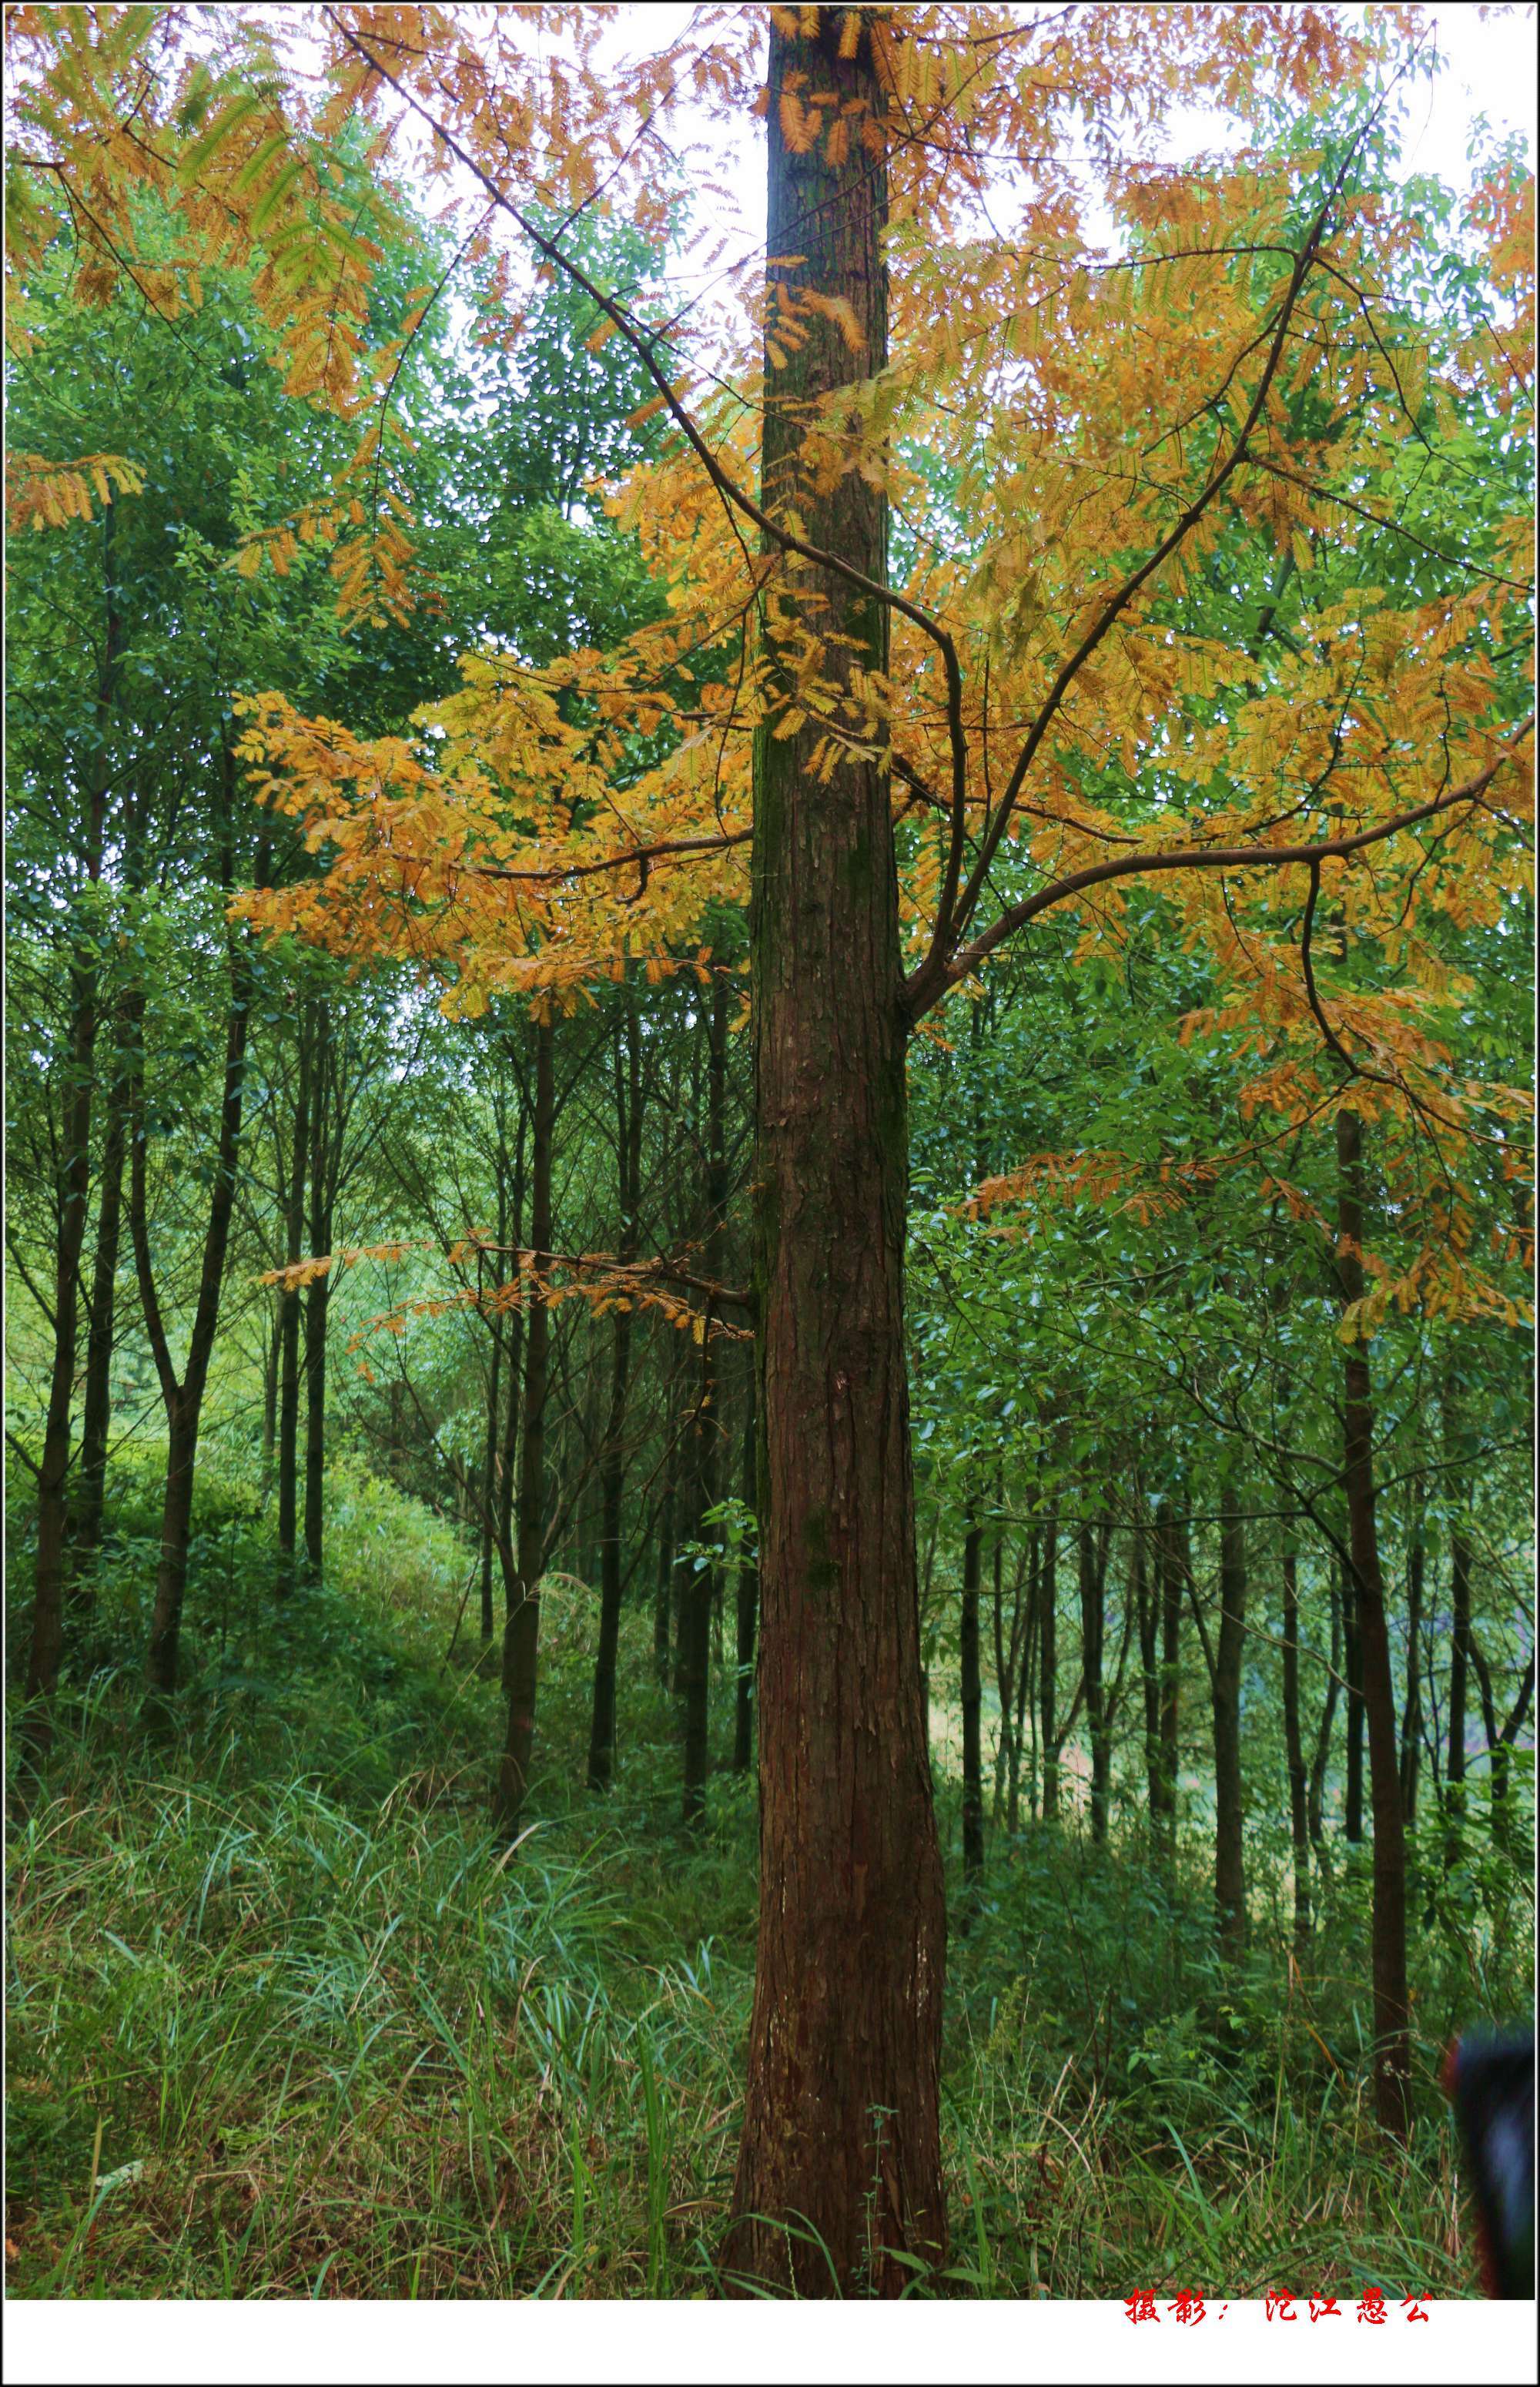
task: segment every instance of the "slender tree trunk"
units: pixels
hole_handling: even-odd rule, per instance
[[[1087,1726],[1091,1750],[1091,1819],[1092,1844],[1105,1847],[1108,1832],[1110,1752],[1105,1685],[1105,1576],[1111,1528],[1085,1525],[1080,1528],[1079,1548],[1079,1586]]]
[[[1161,1671],[1160,1764],[1163,1827],[1168,1862],[1175,1863],[1180,1760],[1180,1705],[1183,1596],[1191,1567],[1186,1530],[1166,1510],[1159,1530],[1161,1614]]]
[[[517,1573],[511,1592],[504,1643],[504,1687],[508,1700],[507,1732],[495,1793],[494,1820],[510,1838],[518,1827],[527,1791],[534,1744],[538,1650],[539,1580],[544,1566],[546,1522],[545,1443],[549,1351],[549,1312],[543,1296],[550,1268],[554,1124],[553,1026],[548,1017],[535,1028],[536,1076],[531,1158],[531,1244],[527,1274],[523,1446],[518,1506]]]
[[[325,1454],[326,1343],[332,1279],[330,1272],[314,1280],[305,1291],[304,1357],[306,1401],[304,1532],[306,1572],[312,1582],[321,1581],[323,1560],[323,1502]],[[317,999],[314,1074],[310,1120],[309,1227],[312,1257],[330,1254],[333,1230],[333,1193],[336,1173],[332,1097],[336,1064],[333,1052],[333,1027],[328,1002]]]
[[[1021,1648],[1015,1681],[1015,1711],[1008,1773],[1006,1815],[1008,1831],[1014,1838],[1019,1827],[1020,1791],[1029,1716],[1032,1716],[1035,1730],[1036,1709],[1034,1699],[1036,1656],[1040,1628],[1041,1577],[1039,1528],[1030,1528],[1026,1553],[1027,1595]],[[1035,1820],[1037,1771],[1035,1745],[1027,1773],[1029,1813]]]
[[[1407,1603],[1406,1694],[1402,1718],[1400,1772],[1404,1821],[1408,1827],[1415,1822],[1422,1733],[1420,1646],[1424,1585],[1424,1544],[1420,1502],[1416,1504],[1410,1523],[1407,1556]]]
[[[1158,1581],[1154,1592],[1150,1586],[1144,1532],[1135,1530],[1132,1586],[1140,1649],[1143,1712],[1147,1803],[1153,1842],[1160,1844],[1163,1827],[1160,1727],[1161,1690],[1158,1632]]]
[[[38,1537],[32,1634],[26,1684],[28,1709],[22,1728],[34,1749],[46,1749],[52,1735],[48,1705],[56,1686],[63,1638],[67,1495],[70,1451],[70,1407],[74,1387],[78,1325],[80,1261],[83,1246],[90,1186],[90,1127],[97,1004],[95,969],[81,965],[72,972],[74,992],[69,1073],[64,1102],[57,1191],[57,1219],[54,1282],[54,1345],[37,1495]]]
[[[709,1638],[719,1569],[698,1560],[683,1576],[681,1625],[683,1751],[682,1812],[686,1825],[694,1828],[703,1821],[710,1763],[709,1722],[710,1654]],[[721,967],[713,973],[707,1021],[706,1205],[708,1224],[703,1244],[707,1281],[721,1282],[726,1199],[726,1083],[728,986]],[[701,1389],[696,1417],[692,1470],[698,1539],[706,1540],[716,1530],[703,1520],[719,1502],[722,1440],[717,1346],[709,1302],[701,1347]]]
[[[87,1566],[102,1542],[106,1471],[111,1422],[111,1364],[116,1343],[116,1279],[120,1247],[123,1173],[126,1153],[124,1090],[120,1074],[110,1092],[110,1109],[104,1141],[89,1320],[78,1491],[71,1530],[72,1558],[77,1572]]]
[[[280,1362],[280,1320],[282,1298],[275,1289],[270,1315],[263,1321],[263,1394],[260,1457],[261,1481],[264,1495],[272,1485],[276,1459]]]
[[[752,937],[756,1083],[756,1281],[762,1381],[761,1900],[744,2125],[732,2204],[729,2268],[820,2296],[860,2281],[885,2296],[914,2286],[912,2266],[943,2257],[946,2237],[938,2109],[946,1913],[924,1715],[903,1309],[907,1127],[897,887],[887,757],[838,751],[827,780],[813,764],[825,730],[812,718],[789,735],[755,740]],[[861,136],[886,110],[872,40],[881,17],[826,8],[812,19],[776,11],[768,36],[769,248],[777,282],[849,303],[851,325],[808,312],[794,350],[768,352],[762,453],[766,502],[797,511],[810,542],[881,583],[886,574],[886,501],[853,471],[829,483],[801,465],[799,410],[826,392],[880,372],[886,361],[886,162]],[[825,645],[823,684],[888,665],[886,612],[827,569],[800,562],[786,568],[794,592],[764,614],[772,701],[783,669],[778,638],[837,633],[859,645]],[[785,145],[781,103],[792,73],[835,92],[852,127],[844,161]]]
[[[670,1455],[664,1458],[664,1478],[657,1527],[657,1574],[654,1602],[654,1664],[660,1682],[668,1685],[672,1680],[671,1638],[675,1559],[674,1516],[675,1497],[675,1459]],[[665,1433],[673,1429],[665,1412]]]
[[[88,943],[72,948],[68,965],[70,993],[69,1054],[62,1096],[56,1199],[53,1350],[37,1487],[37,1550],[22,1737],[28,1750],[43,1753],[52,1738],[50,1706],[57,1681],[63,1637],[71,1406],[75,1384],[80,1277],[90,1191],[90,1141],[100,995],[97,963]],[[108,739],[121,638],[113,557],[115,513],[109,506],[103,515],[103,641],[95,707],[95,748],[88,780],[82,857],[90,882],[99,883],[111,762]]]
[[[752,1762],[754,1688],[753,1673],[758,1611],[758,1558],[746,1549],[740,1558],[737,1585],[736,1637],[737,1673],[735,1712],[734,1771],[746,1774]],[[744,1507],[757,1516],[757,1441],[753,1383],[751,1375],[745,1408],[741,1497]]]
[[[972,1888],[982,1873],[984,1853],[981,1750],[982,1688],[979,1641],[979,1600],[983,1529],[970,1517],[965,1540],[960,1626],[960,1656],[963,1757],[962,1837],[965,1883]]]
[[[297,1569],[300,1383],[300,1334],[302,1295],[296,1286],[281,1293],[279,1316],[278,1532],[279,1560],[276,1588],[281,1596],[292,1587]],[[305,1193],[309,1149],[309,1119],[313,1035],[310,1003],[307,999],[299,1004],[297,1042],[297,1085],[288,1181],[285,1194],[284,1230],[284,1265],[296,1266],[304,1256]]]
[[[1007,1655],[1004,1606],[1004,1534],[996,1531],[991,1558],[991,1625],[1000,1719],[994,1755],[991,1821],[997,1831],[1004,1818],[1007,1772],[1011,1757],[1013,1695],[1018,1659],[1017,1619],[1020,1608],[1020,1578],[1018,1573],[1016,1595],[1016,1616],[1013,1617],[1010,1651]],[[997,1485],[997,1500],[1002,1497]]]
[[[1408,2128],[1409,2045],[1406,1918],[1406,1864],[1395,1709],[1379,1550],[1372,1459],[1373,1408],[1368,1343],[1358,1338],[1344,1345],[1344,1471],[1357,1617],[1359,1656],[1369,1744],[1373,1835],[1372,1964],[1375,2031],[1375,2112],[1382,2128],[1404,2140]],[[1361,1123],[1356,1112],[1339,1110],[1336,1126],[1339,1175],[1338,1269],[1344,1308],[1362,1298],[1364,1287]]]
[[[1040,1580],[1040,1724],[1041,1742],[1042,1820],[1046,1823],[1057,1819],[1059,1800],[1059,1744],[1056,1735],[1057,1515],[1050,1517],[1043,1531]]]
[[[1341,1670],[1343,1662],[1343,1602],[1334,1573],[1328,1579],[1331,1614],[1331,1648],[1328,1682],[1310,1769],[1307,1797],[1307,1827],[1309,1839],[1319,1860],[1324,1861],[1325,1842],[1323,1812],[1325,1778],[1329,1763],[1333,1724],[1341,1688]]]
[[[1471,1602],[1471,1554],[1467,1506],[1469,1488],[1465,1468],[1461,1467],[1455,1480],[1457,1506],[1450,1534],[1452,1618],[1445,1775],[1447,1811],[1453,1826],[1448,1845],[1451,1857],[1458,1847],[1459,1825],[1465,1811]],[[1444,1438],[1446,1462],[1453,1463],[1466,1459],[1466,1438],[1452,1365],[1445,1377],[1443,1403]]]
[[[1347,1688],[1344,1813],[1344,1837],[1351,1845],[1360,1845],[1363,1838],[1363,1796],[1365,1714],[1361,1654],[1357,1618],[1357,1606],[1350,1573],[1344,1569],[1342,1591],[1344,1648],[1344,1670]]]
[[[1282,1693],[1285,1749],[1290,1801],[1291,1835],[1294,1893],[1294,1947],[1302,1955],[1309,1940],[1311,1927],[1307,1781],[1301,1730],[1298,1663],[1298,1613],[1295,1550],[1289,1545],[1282,1554],[1283,1606],[1282,1627]]]
[[[137,1081],[131,1181],[131,1230],[145,1320],[168,1418],[169,1443],[160,1549],[147,1655],[148,1716],[153,1724],[163,1720],[178,1682],[180,1633],[186,1580],[195,1468],[208,1370],[217,1328],[236,1185],[251,995],[250,964],[244,942],[235,942],[230,955],[230,1004],[217,1154],[196,1307],[182,1381],[175,1376],[151,1266],[145,1194],[142,1065]],[[234,763],[228,748],[224,759],[227,808]]]
[[[616,1671],[622,1597],[622,1518],[625,1467],[625,1449],[633,1317],[629,1306],[614,1309],[610,1396],[600,1473],[600,1620],[595,1669],[588,1769],[589,1788],[603,1790],[612,1779],[616,1710]],[[641,1053],[638,1029],[628,989],[614,1056],[620,1220],[617,1258],[626,1264],[636,1257],[640,1194],[642,1117]]]
[[[494,1633],[493,1576],[497,1537],[498,1466],[501,1434],[501,1360],[502,1329],[500,1319],[495,1325],[489,1358],[482,1482],[480,1541],[480,1636],[484,1648],[490,1646]],[[499,1215],[499,1245],[506,1240],[506,1225]]]
[[[1246,1934],[1240,1697],[1247,1585],[1243,1525],[1239,1518],[1227,1513],[1220,1521],[1219,1615],[1213,1686],[1216,1812],[1216,1895],[1220,1949],[1228,1961],[1235,1964],[1244,1952]]]

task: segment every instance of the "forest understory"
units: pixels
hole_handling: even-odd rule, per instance
[[[12,2296],[714,2296],[740,2112],[756,1896],[754,1789],[728,1766],[732,1686],[716,1671],[717,1757],[701,1836],[678,1825],[675,1704],[654,1675],[650,1610],[628,1608],[621,1641],[631,1701],[611,1793],[585,1793],[594,1602],[573,1576],[547,1590],[546,1750],[515,1854],[487,1825],[487,1749],[496,1737],[499,1686],[460,1610],[474,1545],[354,1462],[328,1477],[329,1585],[278,1598],[256,1475],[210,1461],[195,1521],[190,1679],[170,1745],[140,1740],[142,1638],[157,1515],[155,1451],[126,1471],[47,1785],[13,1823],[8,1852],[10,2114],[6,2279]],[[1153,2292],[1471,2295],[1477,2288],[1449,2116],[1433,2078],[1453,2026],[1520,2007],[1527,1992],[1532,1933],[1522,1888],[1481,1856],[1483,1817],[1452,1864],[1438,1825],[1414,1841],[1414,1901],[1433,1910],[1413,1975],[1417,2121],[1405,2152],[1387,2146],[1368,2106],[1368,1850],[1343,1841],[1339,1815],[1308,1953],[1295,1957],[1286,1835],[1255,1834],[1247,1963],[1228,1970],[1214,1942],[1209,1828],[1182,1834],[1173,1872],[1135,1821],[1094,1849],[1084,1812],[994,1833],[975,1890],[962,1879],[959,1782],[938,1712],[938,1791],[953,1917],[943,2066],[945,2150],[955,2217],[952,2264],[931,2294],[1079,2298]],[[26,1580],[24,1522],[12,1547],[12,1581]]]

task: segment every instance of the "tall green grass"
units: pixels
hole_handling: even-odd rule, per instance
[[[471,1554],[450,1530],[352,1468],[331,1478],[329,1584],[278,1600],[260,1497],[236,1478],[211,1480],[200,1509],[189,1602],[189,1675],[173,1743],[149,1746],[137,1727],[147,1558],[136,1477],[121,1484],[93,1616],[79,1626],[45,1781],[9,1788],[7,2284],[20,2296],[692,2296],[720,2292],[716,2256],[736,2150],[751,1975],[756,1830],[751,1787],[718,1774],[703,1836],[680,1832],[672,1715],[652,1677],[650,1617],[625,1619],[621,1762],[611,1796],[582,1792],[593,1598],[576,1584],[553,1585],[546,1620],[540,1766],[528,1834],[511,1854],[485,1821],[499,1698],[464,1626],[446,1661]],[[1446,2118],[1426,2081],[1410,2152],[1387,2155],[1365,2111],[1364,1882],[1341,1874],[1306,1977],[1265,1935],[1239,1979],[1219,1970],[1200,1850],[1168,1879],[1131,1836],[1108,1856],[1069,1829],[995,1840],[976,1921],[951,1951],[944,2092],[954,2234],[947,2293],[1083,2296],[1168,2290],[1471,2292]],[[1493,2005],[1521,2000],[1526,1925],[1513,1887],[1484,1878],[1419,1941],[1424,2070],[1472,1977]]]

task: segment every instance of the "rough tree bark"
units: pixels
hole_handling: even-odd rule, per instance
[[[907,1134],[903,998],[889,777],[882,755],[842,754],[826,784],[810,765],[820,726],[809,721],[789,736],[756,739],[751,929],[756,1081],[756,1280],[761,1370],[761,1897],[744,2127],[733,2198],[729,2268],[820,2295],[856,2282],[895,2296],[917,2276],[888,2251],[930,2262],[946,2244],[938,2103],[946,1920],[923,1704],[903,1309]],[[793,259],[776,277],[849,305],[861,346],[852,353],[838,323],[814,312],[784,364],[767,354],[763,458],[767,502],[800,512],[810,542],[880,583],[886,567],[886,501],[853,471],[826,488],[800,471],[801,407],[882,367],[886,357],[886,162],[861,136],[882,117],[885,96],[870,44],[878,16],[823,8],[805,38],[777,11],[769,30],[769,255]],[[825,648],[825,683],[887,663],[886,612],[829,568],[797,564],[798,613],[808,629],[860,642]],[[787,148],[779,107],[790,74],[809,74],[852,112],[846,160]],[[778,673],[777,621],[766,618],[767,662]]]
[[[736,1590],[736,1677],[735,1728],[733,1765],[735,1772],[748,1773],[752,1762],[754,1692],[754,1664],[758,1613],[758,1558],[746,1549],[740,1557]],[[757,1441],[753,1383],[751,1376],[745,1408],[740,1498],[751,1513],[757,1506]]]

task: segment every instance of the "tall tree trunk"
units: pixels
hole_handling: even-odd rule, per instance
[[[484,1648],[490,1646],[494,1633],[493,1579],[497,1537],[498,1470],[501,1438],[501,1393],[502,1320],[495,1319],[488,1366],[482,1478],[479,1562],[480,1636]],[[499,1178],[499,1211],[498,1237],[499,1247],[506,1242],[505,1190]]]
[[[962,1840],[965,1881],[971,1888],[982,1873],[984,1856],[981,1753],[981,1720],[982,1688],[979,1641],[979,1598],[981,1572],[982,1529],[971,1516],[965,1539],[960,1625],[960,1661],[963,1749]]]
[[[903,1310],[907,1125],[896,873],[886,755],[840,752],[827,781],[813,765],[824,726],[813,718],[788,735],[755,739],[752,926],[757,1144],[755,1167],[762,1435],[761,1883],[757,1955],[743,2132],[732,2204],[729,2267],[819,2295],[857,2281],[896,2296],[916,2275],[896,2254],[929,2263],[946,2245],[938,2096],[946,1913],[924,1716]],[[767,503],[798,512],[809,542],[880,584],[886,573],[886,500],[853,471],[829,485],[801,464],[802,410],[823,393],[881,372],[886,360],[886,162],[860,136],[886,109],[872,39],[881,17],[824,8],[812,19],[776,11],[768,34],[768,247],[778,282],[849,304],[859,354],[833,320],[808,312],[793,351],[768,351],[762,453]],[[824,649],[823,685],[887,665],[887,614],[829,567],[789,563],[797,597],[765,612],[772,701],[783,680],[779,629],[858,641]],[[844,161],[786,146],[780,106],[793,73],[836,92],[852,127]]]
[[[1307,1781],[1302,1739],[1299,1696],[1296,1554],[1291,1544],[1282,1553],[1282,1698],[1286,1764],[1289,1788],[1292,1853],[1294,1890],[1294,1937],[1296,1952],[1303,1954],[1311,1934]]]
[[[538,1651],[539,1581],[543,1569],[546,1523],[545,1444],[549,1352],[549,1312],[543,1296],[549,1271],[552,1233],[552,1166],[555,1107],[552,1022],[548,1018],[537,1023],[535,1033],[536,1074],[531,1160],[531,1244],[525,1282],[527,1306],[522,1463],[518,1504],[517,1572],[511,1591],[504,1642],[504,1688],[509,1701],[506,1737],[495,1791],[494,1820],[510,1838],[517,1829],[527,1790],[534,1743]]]
[[[154,1277],[148,1240],[141,1045],[136,1074],[130,1179],[130,1223],[145,1317],[168,1421],[169,1442],[160,1548],[147,1654],[147,1717],[153,1725],[163,1722],[178,1682],[181,1622],[185,1590],[194,1480],[202,1407],[220,1308],[238,1167],[252,984],[244,930],[237,930],[230,956],[230,1002],[217,1152],[196,1307],[183,1378],[176,1378]],[[227,747],[224,759],[227,819],[234,758]]]
[[[1420,1643],[1422,1621],[1425,1560],[1421,1502],[1415,1501],[1408,1533],[1406,1694],[1401,1724],[1400,1780],[1405,1825],[1412,1825],[1416,1812],[1422,1732]]]
[[[709,1725],[710,1632],[718,1568],[699,1559],[682,1574],[681,1692],[683,1732],[682,1812],[687,1826],[703,1822],[710,1762]],[[705,1272],[709,1282],[721,1282],[726,1196],[726,1082],[728,986],[721,966],[713,973],[707,1019],[706,1205]],[[722,1439],[717,1348],[709,1300],[701,1345],[701,1386],[696,1413],[692,1469],[698,1540],[705,1541],[716,1529],[703,1521],[719,1501]]]
[[[333,1281],[331,1271],[315,1279],[305,1290],[304,1358],[306,1408],[304,1530],[306,1572],[312,1583],[321,1581],[323,1560],[323,1515],[327,1325]],[[337,1062],[333,1050],[333,1025],[328,1002],[317,998],[310,1125],[309,1224],[311,1257],[330,1255],[333,1231],[333,1205],[338,1158],[335,1143],[340,1128],[340,1103],[333,1100]]]
[[[1110,1753],[1104,1674],[1105,1608],[1105,1594],[1110,1528],[1083,1525],[1079,1532],[1079,1564],[1087,1728],[1091,1749],[1091,1817],[1092,1844],[1103,1847],[1107,1839],[1110,1777]]]
[[[1406,1865],[1395,1708],[1379,1549],[1372,1461],[1373,1408],[1368,1342],[1357,1337],[1344,1345],[1344,1474],[1357,1617],[1359,1659],[1368,1731],[1373,1828],[1372,1961],[1375,2038],[1375,2112],[1382,2128],[1400,2138],[1407,2136],[1410,2069],[1406,1931]],[[1339,1175],[1338,1269],[1344,1308],[1363,1298],[1362,1130],[1357,1114],[1344,1108],[1337,1114],[1336,1135]]]
[[[281,1294],[279,1321],[278,1508],[278,1566],[276,1588],[281,1596],[293,1587],[297,1568],[300,1384],[300,1334],[302,1296],[298,1287],[287,1287]],[[299,1004],[297,1037],[297,1085],[284,1214],[284,1260],[293,1268],[304,1257],[305,1195],[309,1153],[313,1028],[310,1002],[306,998]]]
[[[669,1451],[663,1460],[664,1477],[657,1525],[657,1572],[654,1603],[654,1663],[659,1681],[668,1686],[672,1678],[671,1633],[675,1548],[674,1518],[675,1498],[675,1456]],[[672,1420],[665,1410],[664,1433],[672,1432]]]
[[[80,963],[71,971],[73,992],[70,1054],[65,1094],[57,1183],[54,1284],[54,1343],[42,1457],[37,1480],[38,1540],[23,1733],[32,1749],[45,1749],[52,1735],[48,1705],[56,1686],[63,1639],[68,1480],[70,1458],[70,1409],[75,1380],[81,1256],[83,1247],[90,1187],[90,1130],[97,1003],[95,967]]]
[[[263,1320],[263,1386],[260,1456],[260,1479],[264,1497],[272,1485],[276,1459],[280,1361],[280,1322],[282,1297],[275,1288],[270,1313]]]
[[[1041,1812],[1044,1823],[1057,1819],[1059,1800],[1059,1743],[1056,1732],[1057,1515],[1049,1518],[1043,1530],[1040,1576],[1040,1724],[1041,1742]]]
[[[1239,1518],[1228,1512],[1221,1518],[1219,1575],[1220,1617],[1216,1647],[1213,1686],[1216,1816],[1215,1878],[1220,1949],[1232,1964],[1243,1954],[1246,1936],[1240,1696],[1247,1585],[1243,1525]]]
[[[68,1063],[63,1085],[56,1196],[53,1347],[42,1454],[37,1477],[37,1550],[22,1737],[27,1749],[41,1753],[50,1743],[52,1728],[50,1707],[62,1650],[71,1406],[75,1383],[81,1258],[84,1241],[90,1186],[90,1140],[100,994],[97,964],[92,945],[83,940],[71,949],[68,967],[70,994]],[[111,762],[108,738],[121,638],[113,555],[116,513],[107,506],[103,512],[103,644],[95,701],[95,744],[88,773],[82,856],[92,886],[99,883]]]
[[[633,1317],[629,1306],[613,1311],[611,1383],[600,1471],[600,1617],[594,1681],[588,1769],[589,1788],[605,1789],[612,1778],[616,1709],[616,1671],[622,1594],[622,1514],[625,1468],[625,1449]],[[628,986],[614,1056],[620,1221],[617,1257],[624,1265],[636,1257],[640,1193],[642,1118],[641,1050],[638,1028]]]
[[[111,1366],[116,1342],[116,1279],[120,1247],[123,1173],[126,1153],[124,1090],[120,1069],[110,1092],[110,1107],[104,1139],[89,1320],[78,1490],[71,1528],[72,1560],[77,1571],[86,1567],[100,1547],[103,1523],[107,1461],[111,1422]]]
[[[1456,1477],[1456,1508],[1450,1533],[1452,1616],[1445,1776],[1447,1811],[1453,1826],[1449,1845],[1451,1856],[1458,1844],[1458,1829],[1465,1809],[1471,1604],[1471,1554],[1468,1516],[1469,1483],[1467,1469],[1461,1465]],[[1445,1374],[1443,1399],[1443,1427],[1446,1463],[1453,1464],[1467,1459],[1467,1442],[1453,1365]]]
[[[1162,1842],[1164,1831],[1163,1787],[1160,1737],[1161,1679],[1159,1648],[1159,1571],[1157,1559],[1155,1584],[1150,1584],[1144,1529],[1135,1529],[1132,1587],[1140,1649],[1147,1801],[1152,1839],[1157,1848]]]
[[[1008,1766],[1006,1814],[1007,1831],[1014,1837],[1018,1830],[1020,1792],[1028,1717],[1036,1713],[1032,1699],[1039,1625],[1037,1534],[1034,1528],[1029,1572],[1029,1594],[1015,1692],[1015,1710]],[[1029,1812],[1036,1818],[1036,1762],[1028,1771]]]
[[[758,1556],[746,1548],[740,1556],[737,1583],[736,1641],[737,1666],[733,1768],[736,1772],[748,1773],[752,1761],[755,1647],[758,1613]],[[757,1517],[757,1440],[753,1383],[751,1374],[745,1407],[741,1495],[743,1506]]]
[[[1331,1615],[1331,1647],[1328,1680],[1309,1774],[1306,1819],[1309,1839],[1318,1858],[1324,1863],[1325,1842],[1323,1812],[1325,1777],[1329,1763],[1333,1723],[1340,1694],[1343,1656],[1343,1601],[1334,1572],[1329,1575],[1329,1597]]]
[[[1164,1508],[1157,1540],[1160,1565],[1161,1656],[1160,1765],[1162,1817],[1168,1863],[1175,1863],[1180,1757],[1180,1705],[1183,1597],[1191,1570],[1187,1530]]]
[[[1344,1568],[1342,1590],[1346,1690],[1346,1749],[1344,1804],[1344,1837],[1352,1846],[1361,1844],[1363,1838],[1363,1793],[1365,1715],[1361,1652],[1356,1596],[1350,1571]]]

